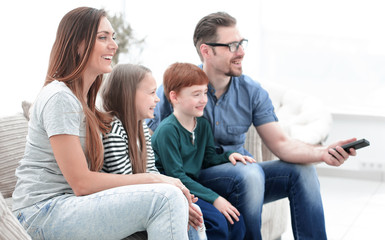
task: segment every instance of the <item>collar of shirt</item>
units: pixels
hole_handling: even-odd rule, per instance
[[[210,94],[215,104],[225,100],[226,99],[228,94],[231,94],[234,88],[233,83],[233,77],[231,77],[228,88],[220,98],[218,99],[215,94],[216,92],[215,88],[211,85],[211,83],[208,84],[208,94]]]

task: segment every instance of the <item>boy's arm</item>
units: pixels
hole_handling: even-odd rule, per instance
[[[229,156],[234,152],[232,151],[225,152],[221,154],[217,154],[215,149],[214,138],[213,136],[211,127],[207,120],[203,119],[200,122],[202,131],[198,134],[202,135],[205,134],[206,138],[206,142],[204,159],[203,161],[202,168],[206,168],[229,162]]]
[[[191,193],[200,198],[208,202],[212,203],[220,196],[210,189],[205,187],[196,181],[186,174],[183,164],[183,160],[179,149],[179,144],[180,140],[176,130],[173,128],[166,125],[162,125],[161,129],[158,129],[156,135],[152,139],[153,148],[154,150],[157,163],[161,165],[166,175],[180,179],[185,186],[189,189]]]

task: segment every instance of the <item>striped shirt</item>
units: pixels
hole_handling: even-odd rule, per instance
[[[127,134],[120,120],[116,118],[111,125],[111,131],[107,135],[103,137],[104,153],[104,162],[102,170],[103,172],[119,174],[132,174],[132,168],[131,161],[129,155],[129,150]],[[147,164],[146,173],[159,173],[155,166],[155,159],[153,150],[151,144],[151,138],[147,124],[143,121],[143,126],[147,152]]]

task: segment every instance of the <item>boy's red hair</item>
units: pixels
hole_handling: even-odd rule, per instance
[[[207,76],[203,70],[197,66],[193,64],[187,63],[174,63],[168,67],[163,76],[163,82],[164,92],[169,102],[171,102],[169,94],[172,90],[178,94],[183,88],[188,87],[195,85],[199,85],[208,84],[209,80]]]

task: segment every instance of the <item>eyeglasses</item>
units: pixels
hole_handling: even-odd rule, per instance
[[[233,42],[228,44],[216,43],[205,43],[205,44],[213,47],[220,46],[224,47],[228,47],[230,52],[234,52],[238,51],[240,45],[241,47],[242,45],[243,50],[245,50],[247,46],[248,42],[248,40],[246,39],[244,39],[239,42]]]

